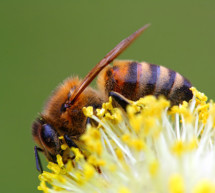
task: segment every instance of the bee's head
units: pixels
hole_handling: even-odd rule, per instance
[[[58,154],[62,154],[61,145],[62,143],[56,130],[51,124],[44,122],[46,121],[41,118],[37,118],[33,123],[32,128],[32,133],[34,140],[42,150],[49,161],[56,162],[56,155]]]

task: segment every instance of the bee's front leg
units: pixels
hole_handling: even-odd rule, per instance
[[[39,172],[42,173],[43,173],[43,170],[40,158],[38,152],[38,151],[42,152],[44,151],[40,148],[36,146],[35,145],[34,150],[36,163],[36,167]]]

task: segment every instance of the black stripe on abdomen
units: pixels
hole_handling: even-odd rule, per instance
[[[133,100],[137,97],[134,96],[136,96],[136,92],[134,91],[136,91],[137,81],[137,67],[138,63],[136,62],[131,62],[133,63],[129,64],[128,71],[125,77],[124,81],[125,81],[121,91],[121,94],[127,98]]]
[[[167,97],[168,97],[169,94],[171,90],[175,80],[176,76],[176,72],[172,70],[168,69],[169,79],[163,86],[162,84],[162,87],[159,93],[159,95],[161,94]]]
[[[146,85],[144,89],[144,95],[148,95],[153,94],[156,86],[157,78],[159,77],[160,71],[160,66],[154,65],[155,64],[150,64],[151,77],[150,78],[146,84]],[[148,72],[143,72],[146,73]]]
[[[169,100],[171,101],[171,105],[177,105],[183,102],[183,101],[187,101],[188,102],[191,98],[192,100],[193,94],[191,90],[190,91],[191,84],[188,80],[183,77],[183,81],[182,85],[179,85],[181,86],[175,88],[175,89],[171,94],[171,96],[169,96]]]

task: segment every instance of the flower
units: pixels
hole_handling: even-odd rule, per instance
[[[215,193],[215,104],[211,101],[207,103],[207,97],[192,87],[194,98],[188,103],[184,101],[182,105],[170,107],[170,102],[161,97],[157,99],[153,96],[146,96],[128,106],[126,113],[118,108],[113,108],[111,98],[108,103],[103,104],[102,109],[97,110],[97,115],[93,114],[92,107],[88,107],[83,110],[85,114],[98,123],[97,127],[88,125],[85,133],[80,139],[84,145],[81,149],[72,148],[71,153],[75,155],[75,160],[69,160],[67,164],[63,164],[61,156],[57,154],[57,164],[51,162],[47,165],[51,172],[44,171],[39,177],[41,182],[38,188],[46,193],[53,193],[57,192],[66,193],[70,192],[87,193],[143,193]]]

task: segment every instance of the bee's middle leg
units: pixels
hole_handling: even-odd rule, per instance
[[[109,96],[111,96],[113,100],[113,105],[117,107],[118,106],[119,106],[125,111],[126,111],[126,107],[130,104],[131,104],[129,100],[125,97],[119,93],[117,92],[111,91],[109,94]]]

